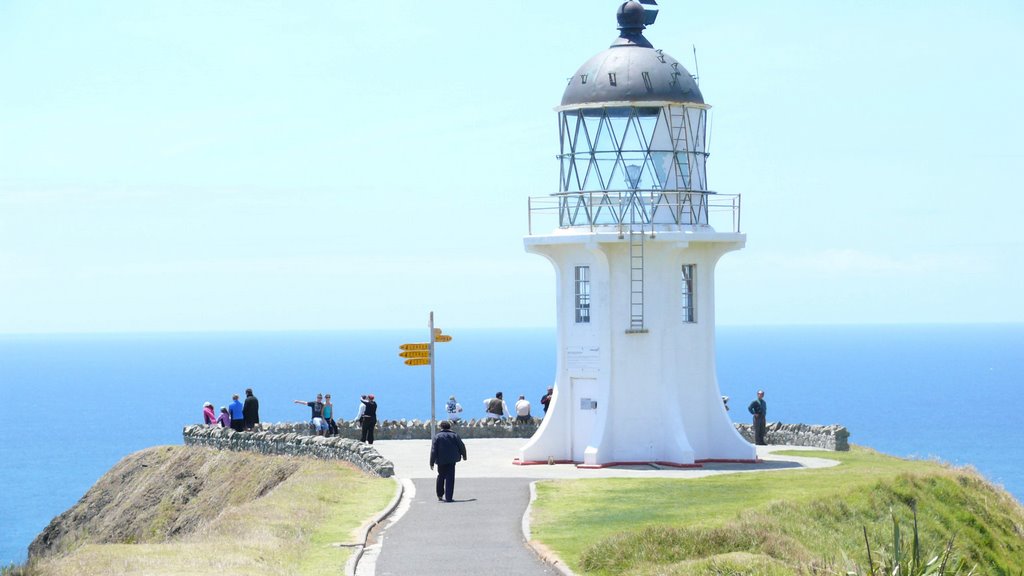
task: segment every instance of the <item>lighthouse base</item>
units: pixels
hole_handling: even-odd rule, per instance
[[[714,326],[714,269],[720,256],[742,246],[744,238],[738,234],[663,232],[654,237],[639,238],[600,232],[586,233],[575,231],[526,238],[526,250],[546,257],[555,267],[557,292],[557,370],[554,396],[541,427],[519,453],[520,462],[573,461],[584,467],[603,467],[628,463],[670,463],[675,466],[691,466],[702,460],[755,461],[756,449],[737,432],[724,407],[715,375]]]

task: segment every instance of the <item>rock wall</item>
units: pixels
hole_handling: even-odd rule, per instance
[[[849,451],[848,441],[849,433],[845,427],[838,425],[824,425],[784,424],[780,422],[771,422],[766,424],[766,442],[770,445],[782,445],[814,447],[834,451]],[[753,444],[754,440],[752,425],[748,424],[736,424],[736,428],[744,438]]]
[[[291,435],[285,442],[300,446],[307,444],[296,443],[298,438],[315,439],[310,422],[264,423],[259,425],[259,431],[251,434],[254,438],[249,440],[241,436],[231,442],[224,443],[223,438],[234,438],[229,430],[196,425],[186,427],[186,444],[190,444],[188,430],[197,429],[205,432],[191,443],[235,449],[277,454],[309,454],[315,457],[335,458],[335,456],[319,456],[324,450],[319,448],[325,441],[327,446],[334,447],[339,444],[332,441],[343,439],[354,441],[359,439],[361,431],[357,421],[339,421],[339,436],[327,439],[323,438],[309,445],[318,449],[307,452],[290,445],[287,452],[273,451],[280,449],[262,445],[272,437],[277,444],[280,436]],[[779,421],[767,424],[766,437],[768,444],[812,447],[835,451],[849,451],[848,441],[849,433],[845,427],[838,425],[783,424]],[[490,419],[464,420],[455,423],[454,429],[465,439],[514,438],[531,438],[540,424],[542,419],[535,419],[528,424]],[[430,439],[430,421],[400,420],[378,422],[375,432],[375,439],[380,440]],[[739,423],[734,425],[744,438],[753,443],[752,425]],[[348,452],[354,452],[359,459],[359,447],[363,445],[355,441],[354,446],[345,442]],[[240,444],[247,446],[258,437],[259,446],[249,447],[236,447]],[[339,458],[361,465],[347,456]]]
[[[353,464],[368,473],[383,477],[390,477],[394,475],[394,466],[392,462],[384,458],[370,445],[346,438],[314,436],[292,432],[279,433],[270,431],[240,432],[229,429],[198,425],[184,426],[183,435],[185,445],[206,446],[226,450],[264,454],[299,456],[304,456],[328,460],[342,460]]]
[[[453,428],[463,439],[478,438],[530,438],[540,425],[542,419],[535,419],[529,424],[505,420],[482,419],[478,420],[462,420],[455,422]],[[375,440],[393,440],[430,439],[430,421],[404,420],[379,421],[375,429]],[[284,433],[294,433],[302,435],[312,434],[312,426],[307,422],[291,422],[287,423],[261,424],[261,430],[277,434]],[[339,437],[356,440],[360,438],[361,428],[357,421],[338,421]]]

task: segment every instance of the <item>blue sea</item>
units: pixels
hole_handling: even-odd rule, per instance
[[[339,417],[354,417],[360,393],[375,393],[383,419],[430,417],[430,367],[405,367],[397,356],[400,343],[425,340],[426,330],[412,331],[0,336],[0,566],[25,560],[28,544],[50,520],[76,502],[103,473],[125,455],[148,446],[181,443],[181,426],[200,421],[203,401],[226,406],[232,394],[251,386],[260,400],[262,421],[305,420],[309,411],[291,401],[312,399],[318,391],[332,393]],[[896,455],[940,459],[960,465],[969,463],[1024,501],[1024,423],[1019,415],[1024,377],[1024,325],[933,325],[917,326],[719,327],[717,343],[718,376],[722,393],[731,397],[732,418],[747,421],[746,406],[758,388],[765,389],[770,421],[845,425],[851,431],[851,442]],[[436,372],[438,412],[448,396],[455,393],[471,417],[482,415],[482,399],[501,389],[509,399],[524,393],[535,404],[555,375],[554,329],[452,331],[453,342],[438,345]]]

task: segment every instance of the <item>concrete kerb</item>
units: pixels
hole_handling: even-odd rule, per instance
[[[396,477],[391,477],[396,485],[396,493],[385,509],[372,519],[363,525],[360,529],[360,536],[354,545],[356,549],[346,562],[345,569],[346,576],[355,576],[358,564],[364,552],[371,531],[378,525],[390,516],[399,505],[405,493],[404,483]]]
[[[543,561],[551,566],[564,576],[575,576],[575,573],[561,560],[559,556],[541,544],[533,540],[530,525],[530,519],[533,504],[537,497],[536,489],[537,479],[529,484],[530,492],[530,498],[529,503],[523,515],[521,523],[522,530],[525,543],[535,555]]]
[[[753,470],[703,470],[698,469],[645,471],[606,469],[598,471],[580,471],[573,467],[557,467],[558,473],[551,475],[543,473],[556,468],[551,466],[525,467],[513,466],[509,455],[502,452],[509,450],[512,445],[504,446],[512,439],[475,439],[466,442],[485,442],[492,449],[476,452],[486,454],[491,451],[490,458],[474,458],[472,462],[482,467],[464,476],[478,478],[531,477],[529,502],[521,520],[521,532],[527,547],[542,561],[564,576],[574,576],[574,573],[558,555],[532,539],[530,524],[533,503],[536,498],[536,482],[560,478],[635,477],[662,477],[695,478],[711,474],[756,472],[780,468],[772,467],[772,463],[787,462],[795,464],[797,468],[819,468],[837,465],[835,460],[791,456],[783,457],[772,456],[772,452],[779,450],[821,450],[817,448],[786,446],[758,446],[759,465]],[[387,519],[394,522],[402,517],[401,503],[414,497],[415,489],[411,484],[411,478],[433,477],[433,472],[426,473],[421,458],[427,445],[425,441],[407,440],[393,443],[388,441],[378,448],[390,456],[395,465],[395,478],[410,484],[376,520],[377,525]],[[372,574],[375,560],[371,553],[369,560],[369,571],[364,570],[357,574]],[[352,571],[345,571],[351,576],[355,576],[360,565],[358,557],[352,564]],[[534,474],[541,472],[544,477],[538,478]]]

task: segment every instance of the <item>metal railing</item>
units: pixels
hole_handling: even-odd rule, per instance
[[[528,198],[528,235],[545,234],[554,229],[587,228],[591,231],[600,228],[614,229],[620,233],[639,230],[653,233],[669,230],[711,228],[718,232],[740,233],[741,196],[719,194],[712,192],[677,190],[619,190],[615,191],[571,192]]]

